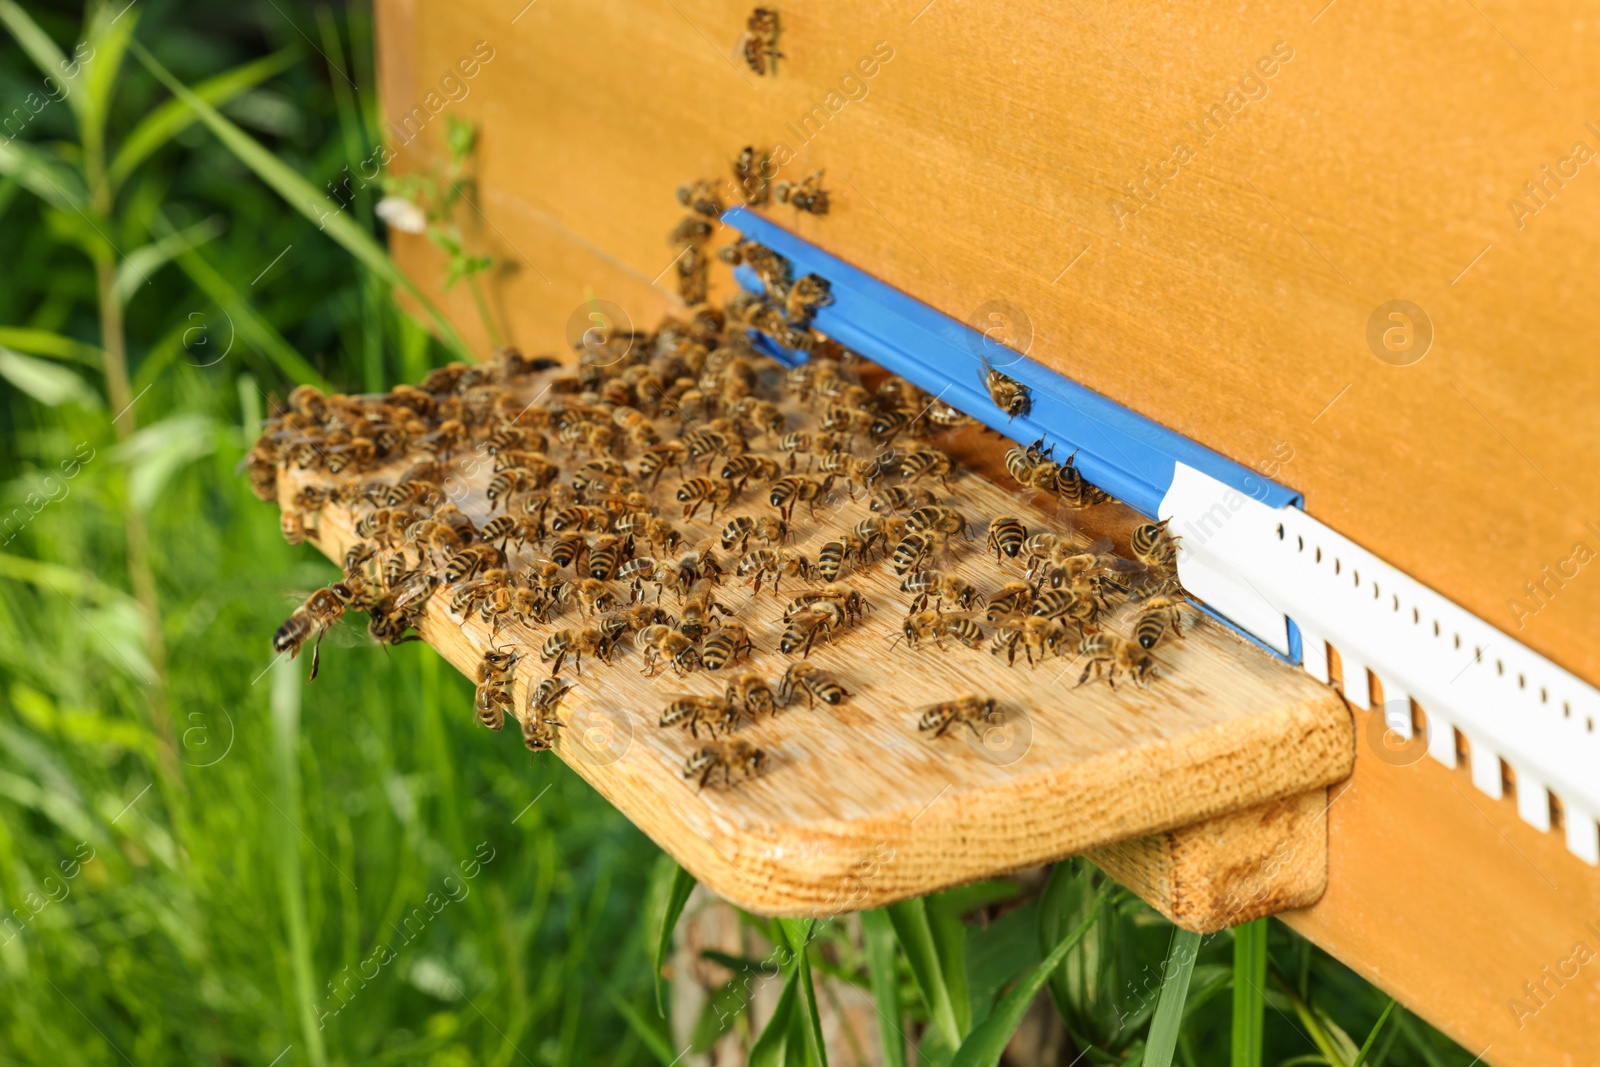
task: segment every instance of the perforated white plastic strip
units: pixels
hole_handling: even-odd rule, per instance
[[[1514,770],[1519,815],[1540,830],[1550,830],[1551,792],[1561,801],[1568,849],[1591,864],[1600,863],[1600,692],[1295,507],[1271,508],[1180,462],[1160,511],[1180,541],[1179,572],[1184,585],[1217,611],[1279,651],[1289,652],[1287,618],[1299,628],[1304,669],[1328,682],[1328,644],[1338,650],[1345,697],[1363,708],[1370,704],[1368,670],[1380,683],[1387,726],[1408,739],[1413,732],[1408,697],[1426,714],[1429,755],[1450,767],[1456,766],[1455,729],[1469,741],[1472,782],[1491,798],[1503,796],[1502,759]]]

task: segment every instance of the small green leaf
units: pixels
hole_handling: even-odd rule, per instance
[[[146,115],[122,140],[120,146],[107,171],[112,186],[121,185],[137,166],[198,119],[194,111],[180,98],[164,102]],[[199,82],[193,88],[195,95],[210,104],[224,106],[244,92],[290,67],[298,57],[292,49],[284,49]]]
[[[761,1033],[751,1048],[747,1060],[747,1067],[787,1067],[788,1038],[791,1019],[794,1014],[798,980],[798,969],[793,969],[786,975],[783,988],[772,1015]]]
[[[0,376],[38,402],[50,407],[57,407],[64,403],[71,402],[90,410],[98,409],[100,402],[98,394],[72,369],[25,355],[0,347]]]
[[[884,1067],[906,1067],[906,1038],[901,1026],[903,1018],[898,979],[895,966],[895,935],[893,926],[887,913],[881,909],[860,913],[872,993],[877,1009]]]
[[[97,347],[63,335],[44,330],[21,327],[0,326],[0,345],[28,354],[54,357],[98,369],[103,364],[103,352]]]
[[[1193,968],[1199,950],[1201,934],[1177,928],[1163,970],[1163,981],[1155,1013],[1151,1022],[1144,1059],[1144,1067],[1170,1067],[1182,1024],[1184,1005]]]
[[[144,427],[117,447],[114,456],[130,466],[129,485],[130,501],[136,509],[147,512],[176,473],[189,463],[211,453],[216,447],[215,423],[209,417],[196,414],[172,416]]]
[[[1103,887],[1092,904],[1089,915],[1052,949],[1050,953],[1012,988],[989,1015],[960,1046],[951,1062],[951,1067],[992,1067],[996,1065],[1032,1002],[1067,954],[1091,928],[1109,894],[1109,888]]]
[[[93,49],[92,58],[83,64],[82,99],[79,110],[80,128],[86,145],[102,145],[115,85],[140,12],[133,3],[105,3],[93,8],[84,43]]]
[[[625,999],[602,974],[591,969],[589,973],[602,990],[608,1001],[623,1019],[625,1023],[655,1057],[662,1067],[674,1067],[681,1060],[681,1056],[675,1055],[666,1037],[651,1022],[648,1018]]]
[[[20,6],[11,0],[0,0],[0,20],[16,39],[21,48],[45,75],[59,82],[66,78],[66,69],[69,65],[65,55],[54,41]],[[82,105],[76,94],[69,90],[67,100],[75,111]]]
[[[917,985],[928,1007],[929,1013],[951,1047],[959,1047],[962,1037],[924,900],[919,898],[890,905],[886,909]]]
[[[660,1014],[665,1015],[662,992],[662,969],[670,949],[674,931],[685,904],[696,883],[696,879],[680,866],[674,865],[673,879],[668,894],[657,939],[654,958],[654,971],[656,1006]]]
[[[57,163],[36,147],[16,140],[0,140],[0,174],[13,178],[40,199],[62,211],[82,211],[87,199],[82,181],[76,173]]]

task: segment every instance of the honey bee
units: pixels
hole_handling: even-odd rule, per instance
[[[556,537],[551,543],[549,561],[559,567],[576,567],[577,561],[589,552],[588,540],[581,534],[573,533]]]
[[[785,543],[790,537],[790,527],[784,520],[765,516],[759,517],[741,516],[728,524],[722,532],[721,543],[724,550],[740,551],[751,537],[758,537],[768,545]]]
[[[699,665],[698,653],[690,639],[667,624],[657,623],[645,627],[634,634],[634,643],[643,649],[646,676],[653,676],[661,660],[669,663],[680,676]]]
[[[747,481],[752,477],[759,477],[768,481],[776,479],[779,474],[779,464],[771,458],[750,454],[734,457],[722,468],[721,477],[726,482],[734,483],[734,495],[742,491]]]
[[[928,407],[926,418],[937,427],[946,430],[958,429],[976,423],[975,419],[949,404],[935,399]]]
[[[586,654],[599,658],[604,662],[609,661],[610,643],[600,629],[593,627],[586,627],[581,629],[561,629],[551,633],[542,646],[540,654],[542,663],[554,662],[551,672],[552,677],[558,674],[567,656],[573,656],[576,671],[581,675],[582,656]]]
[[[538,523],[529,516],[519,516],[503,515],[491,520],[482,528],[481,535],[486,542],[499,542],[500,551],[504,552],[507,544],[514,542],[520,547],[524,547],[531,542],[538,542],[544,538]]]
[[[706,632],[719,624],[718,613],[725,617],[732,616],[733,612],[712,598],[709,584],[703,580],[694,587],[690,595],[683,603],[679,631],[692,641],[699,641]]]
[[[1041,438],[1025,448],[1015,445],[1005,453],[1005,464],[1010,476],[1022,486],[1053,493],[1057,491],[1056,465],[1047,458],[1054,449],[1042,450],[1045,438]]]
[[[785,609],[784,617],[785,621],[822,601],[835,602],[844,612],[845,620],[852,623],[858,620],[862,615],[871,611],[871,605],[860,592],[848,584],[836,582],[801,594]]]
[[[995,551],[997,562],[1001,561],[1002,554],[1015,558],[1020,553],[1027,538],[1027,531],[1021,520],[1011,514],[994,517],[989,526],[986,544],[988,549]]]
[[[288,651],[291,659],[297,657],[305,641],[314,637],[311,668],[309,680],[314,681],[318,672],[320,661],[320,644],[323,636],[343,615],[347,607],[357,604],[361,597],[360,583],[340,582],[313,592],[275,632],[272,643],[274,651],[280,654]]]
[[[763,582],[771,577],[773,594],[778,593],[782,577],[793,576],[809,579],[814,570],[814,565],[801,554],[792,550],[761,549],[745,555],[736,568],[736,574],[751,581],[753,595],[758,595]]]
[[[413,506],[434,507],[443,502],[443,494],[437,486],[424,481],[402,481],[388,490],[383,501],[385,506],[391,508],[404,508]]]
[[[1171,518],[1155,523],[1145,523],[1135,528],[1130,537],[1130,548],[1136,559],[1150,567],[1166,570],[1173,568],[1176,562],[1178,537],[1171,534],[1168,529]]]
[[[631,545],[624,537],[614,534],[600,534],[588,548],[588,578],[596,580],[607,580],[614,576],[627,553],[631,551]]]
[[[948,487],[953,469],[953,462],[947,454],[939,450],[930,448],[920,450],[909,455],[901,462],[900,473],[907,482],[916,481],[929,476],[938,478]]]
[[[733,163],[733,174],[737,185],[747,203],[753,206],[759,206],[767,201],[769,177],[766,173],[770,160],[765,152],[759,153],[751,146],[745,146],[738,154]]]
[[[837,580],[846,562],[853,561],[859,564],[865,553],[865,546],[861,539],[853,534],[844,534],[839,537],[825,541],[818,551],[817,568],[818,574],[830,583]]]
[[[592,578],[587,578],[578,582],[575,589],[582,614],[590,615],[609,610],[614,604],[616,598],[604,581]]]
[[[506,562],[503,552],[491,545],[474,545],[461,549],[450,556],[445,568],[444,577],[445,581],[452,584],[469,578],[483,570],[504,567]]]
[[[722,213],[723,207],[720,195],[714,183],[703,179],[680,186],[676,193],[679,203],[697,214],[713,220],[718,219]]]
[[[690,215],[682,219],[669,235],[669,241],[672,245],[693,247],[705,243],[711,236],[713,229],[711,222],[697,215]]]
[[[779,19],[777,11],[763,7],[756,7],[748,18],[746,31],[741,40],[741,47],[746,64],[756,75],[776,74],[776,59],[784,57],[776,48],[776,41],[779,31]]]
[[[1133,625],[1133,635],[1137,643],[1146,650],[1153,649],[1161,640],[1169,628],[1177,637],[1182,638],[1181,621],[1181,601],[1165,596],[1157,596],[1146,601]]]
[[[558,677],[551,677],[541,681],[536,687],[530,688],[525,715],[521,721],[524,745],[531,751],[544,751],[552,748],[556,740],[557,730],[561,725],[557,716],[562,698],[575,687],[566,683]]]
[[[773,187],[773,195],[777,202],[790,205],[797,210],[819,215],[827,215],[830,205],[830,193],[821,185],[824,171],[818,170],[799,183],[784,181],[777,181]]]
[[[329,499],[329,491],[326,487],[306,485],[299,488],[292,498],[291,505],[296,511],[312,512],[321,510]]]
[[[932,534],[924,532],[907,532],[894,549],[891,559],[891,563],[896,575],[903,576],[909,571],[923,567],[932,559],[937,547],[936,539]]]
[[[638,469],[640,478],[649,480],[652,487],[658,482],[661,475],[669,467],[680,470],[688,453],[687,447],[680,441],[669,441],[654,445],[645,449],[639,460]]]
[[[801,655],[807,655],[814,644],[819,640],[830,640],[834,631],[845,624],[846,616],[845,610],[840,604],[830,601],[822,601],[808,606],[788,618],[788,625],[780,639],[780,651],[785,654],[791,654],[798,650]]]
[[[1031,666],[1049,656],[1061,654],[1067,634],[1060,620],[1041,616],[1002,615],[995,618],[996,629],[990,647],[991,654],[997,655],[1004,651],[1007,655],[1008,665],[1014,665],[1016,652],[1020,646]]]
[[[420,639],[417,634],[407,634],[414,627],[439,580],[435,574],[419,571],[414,571],[389,584],[391,588],[371,606],[368,632],[373,639],[382,645],[397,644]]]
[[[803,693],[808,701],[808,707],[813,707],[817,700],[832,706],[840,705],[850,694],[831,676],[804,659],[791,665],[785,673],[780,683],[778,694],[779,701],[785,706],[791,704],[796,696]]]
[[[784,299],[784,312],[787,319],[796,326],[807,326],[816,310],[834,302],[829,282],[813,273],[799,277],[789,289]]]
[[[794,508],[797,502],[807,502],[814,516],[817,500],[826,493],[832,481],[831,477],[821,483],[802,476],[788,475],[772,483],[768,502],[781,513],[785,521],[791,520]]]
[[[1031,607],[1036,592],[1033,586],[1025,581],[1014,581],[1005,584],[987,599],[986,612],[987,618],[992,622],[1001,614],[1026,614]]]
[[[937,505],[928,505],[917,509],[907,516],[906,525],[908,531],[913,532],[928,533],[946,541],[951,535],[959,533],[966,537],[967,523],[963,516],[953,508]]]
[[[891,542],[898,542],[905,532],[905,521],[897,518],[882,518],[870,516],[857,523],[852,532],[863,544],[862,558],[866,559],[876,550],[887,551],[887,545]]]
[[[743,671],[730,678],[725,691],[726,701],[754,721],[760,714],[776,714],[778,709],[775,697],[769,685],[761,675],[753,671]]]
[[[937,499],[931,490],[919,487],[898,485],[880,491],[871,497],[869,507],[872,512],[891,512],[912,511],[918,508],[933,505]]]
[[[1009,421],[1019,415],[1026,416],[1031,408],[1031,393],[1028,387],[993,368],[986,357],[980,356],[982,373],[980,377],[993,403],[1008,416]]]
[[[499,731],[503,728],[506,712],[513,704],[512,689],[514,666],[519,654],[514,649],[509,651],[491,648],[485,651],[476,670],[475,678],[477,683],[474,706],[479,721],[491,730]]]
[[[1077,624],[1080,634],[1093,624],[1101,613],[1109,608],[1103,596],[1091,582],[1084,581],[1062,588],[1043,591],[1035,598],[1029,613],[1034,616],[1055,619],[1070,620]]]
[[[675,262],[680,296],[688,305],[704,304],[708,298],[709,271],[705,255],[698,244],[691,244],[684,248]],[[654,437],[654,432],[652,428],[647,436]]]
[[[768,756],[753,744],[740,738],[733,738],[701,748],[688,757],[682,771],[684,778],[698,778],[698,789],[703,789],[719,768],[723,773],[724,785],[731,787],[733,772],[737,770],[746,778],[757,777],[768,764]]]
[[[944,615],[932,609],[910,614],[903,623],[902,635],[909,647],[916,649],[925,641],[932,640],[940,650],[945,650],[944,639],[948,637],[970,647],[976,647],[982,643],[984,637],[981,627],[972,619],[956,615]]]
[[[315,536],[315,528],[307,528],[299,512],[286,508],[280,512],[280,531],[286,542],[291,545],[298,545],[304,542],[308,535]]]
[[[983,736],[976,724],[992,722],[999,710],[998,701],[993,698],[969,694],[952,700],[932,705],[920,711],[917,722],[919,731],[931,734],[933,738],[941,737],[952,725],[965,724],[978,738]]]
[[[908,575],[901,584],[901,590],[914,594],[910,609],[912,613],[924,611],[930,599],[941,606],[947,600],[955,604],[958,610],[968,610],[979,597],[978,590],[958,575],[935,570],[923,570]]]
[[[1080,654],[1086,658],[1086,664],[1077,684],[1081,687],[1089,678],[1092,670],[1097,678],[1103,672],[1108,684],[1115,689],[1114,677],[1119,671],[1126,673],[1138,686],[1147,687],[1156,674],[1154,661],[1149,652],[1136,643],[1114,634],[1101,632],[1086,637],[1080,646]]]
[[[692,736],[698,738],[698,727],[705,725],[714,738],[719,728],[730,732],[739,715],[739,709],[725,697],[684,695],[670,702],[664,709],[659,721],[661,727],[681,726],[689,730]]]
[[[559,511],[551,520],[549,525],[552,531],[559,532],[570,529],[581,530],[604,530],[609,522],[609,515],[601,508],[582,505],[573,505]]]
[[[744,626],[732,622],[722,624],[715,633],[706,638],[700,652],[701,665],[707,670],[715,671],[737,661],[740,656],[754,651],[754,647]]]
[[[734,495],[733,485],[725,483],[717,483],[705,478],[696,478],[683,482],[677,491],[676,498],[684,504],[684,519],[692,519],[702,503],[709,502],[712,506],[710,516],[714,519],[717,507],[729,503]]]

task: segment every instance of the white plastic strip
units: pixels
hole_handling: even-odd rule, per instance
[[[1343,668],[1343,691],[1353,705],[1370,706],[1369,670],[1381,685],[1388,724],[1404,737],[1412,731],[1407,701],[1413,700],[1426,714],[1429,754],[1449,767],[1456,763],[1455,729],[1468,739],[1473,784],[1492,797],[1502,796],[1502,760],[1515,774],[1518,809],[1525,822],[1544,830],[1551,828],[1549,793],[1561,800],[1568,849],[1591,864],[1600,864],[1600,692],[1295,507],[1273,509],[1180,462],[1159,513],[1180,540],[1179,571],[1184,584],[1207,604],[1272,647],[1288,652],[1287,618],[1301,630],[1304,667],[1318,679],[1329,680],[1325,641],[1338,651]]]

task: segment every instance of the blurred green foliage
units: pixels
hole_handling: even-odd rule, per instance
[[[991,1063],[1037,988],[1045,988],[1082,1063],[1140,1064],[1158,1043],[1192,1066],[1229,1060],[1231,1018],[1252,1032],[1231,1044],[1231,1063],[1328,1063],[1348,1067],[1387,999],[1279,924],[1216,939],[1183,957],[1186,991],[1163,1002],[1160,1042],[1150,1035],[1174,931],[1149,909],[1081,863],[1059,864],[1043,889],[1005,881],[966,887],[847,923],[747,921],[752,958],[708,955],[731,973],[690,1033],[672,1035],[656,1010],[654,963],[689,887],[674,865],[573,773],[473,724],[470,686],[424,645],[379,649],[347,623],[329,638],[318,683],[304,685],[304,661],[271,663],[269,636],[300,598],[335,572],[311,546],[290,547],[237,470],[271,397],[307,381],[355,391],[415,379],[459,349],[448,326],[416,323],[395,306],[374,189],[344,183],[379,144],[370,11],[285,0],[239,4],[117,0],[89,8],[0,0],[0,406],[0,1064],[669,1063],[734,1031],[757,1062],[820,1062],[818,1015],[837,983],[871,989],[882,1012],[883,1063],[903,1063],[907,1037],[922,1063]],[[1465,1065],[1469,1058],[1402,1010],[1369,1044],[1368,1064]],[[389,186],[427,201],[429,232],[473,291],[488,263],[461,246],[448,199],[415,178]],[[750,1021],[751,975],[783,974],[778,1022],[764,1033]],[[338,202],[339,225],[318,225],[316,207],[284,200],[302,178]],[[459,182],[473,132],[453,125],[442,174]]]

